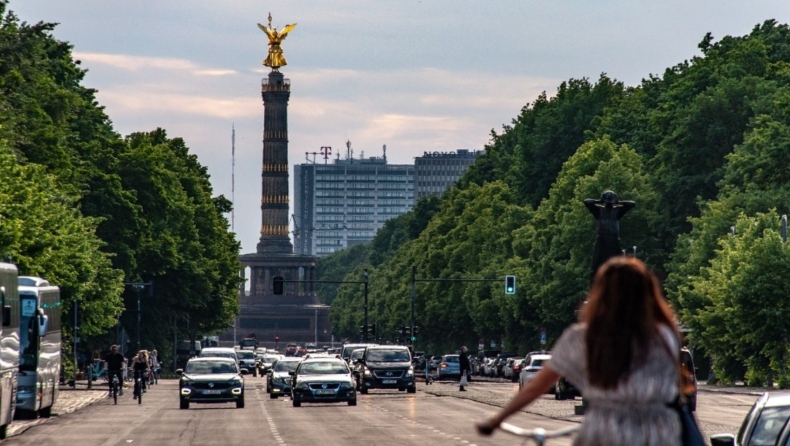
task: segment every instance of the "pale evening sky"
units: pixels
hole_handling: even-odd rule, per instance
[[[259,81],[271,70],[261,64],[267,53],[267,38],[255,23],[266,24],[269,11],[278,30],[295,21],[298,25],[282,43],[288,65],[280,69],[292,84],[289,108],[289,165],[305,162],[305,152],[317,152],[321,146],[331,146],[336,154],[350,139],[356,155],[379,156],[385,143],[390,163],[410,163],[425,151],[480,150],[489,140],[490,129],[500,130],[543,91],[551,95],[563,80],[586,77],[595,81],[602,72],[633,87],[646,77],[699,54],[697,46],[707,31],[717,40],[726,35],[743,35],[767,19],[790,23],[790,2],[775,0],[726,1],[698,0],[633,1],[529,0],[471,1],[465,0],[331,1],[165,0],[10,0],[9,8],[24,22],[58,22],[54,37],[74,45],[74,55],[88,71],[84,85],[98,90],[97,98],[121,135],[163,127],[170,137],[181,137],[209,170],[215,193],[231,198],[231,125],[236,125],[235,228],[244,253],[253,252],[259,237],[263,111]]]

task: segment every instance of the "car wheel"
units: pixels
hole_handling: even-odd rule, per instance
[[[49,407],[44,408],[39,411],[39,416],[42,418],[50,418],[52,414],[52,405],[48,406]]]
[[[348,401],[348,406],[356,406],[357,404],[357,400],[355,399],[351,400]]]
[[[300,407],[301,405],[301,401],[297,400],[298,399],[293,399],[292,402],[292,406],[295,407]]]
[[[413,394],[416,393],[416,386],[411,387],[407,388],[407,393]]]
[[[403,388],[398,388],[398,391],[401,392],[405,391],[407,389]]]
[[[189,409],[190,404],[188,400],[183,400],[183,398],[180,402],[180,409]]]
[[[257,369],[253,368],[253,373],[252,371],[253,377],[257,377],[258,373],[257,374]]]
[[[360,393],[364,395],[369,393],[367,388],[363,386],[362,388],[361,386]]]
[[[243,409],[245,406],[245,402],[243,397],[240,399],[236,400],[236,408],[239,409]]]
[[[279,396],[273,393],[270,393],[270,399],[277,399],[278,397]]]

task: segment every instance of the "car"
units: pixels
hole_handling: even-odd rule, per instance
[[[575,397],[582,397],[581,392],[569,381],[565,377],[560,377],[555,384],[554,393],[556,401],[557,400],[575,399]]]
[[[441,380],[451,378],[460,378],[461,373],[460,370],[460,366],[459,355],[455,354],[448,355],[444,355],[441,359],[441,361],[437,370],[437,379]]]
[[[551,359],[551,355],[547,353],[530,353],[525,359],[525,363],[520,372],[518,380],[520,389],[530,380],[534,377],[534,376],[542,367],[543,363]],[[551,389],[552,393],[555,389]]]
[[[493,377],[503,377],[503,369],[506,363],[509,358],[518,356],[518,354],[514,352],[503,352],[498,354],[495,361],[493,368]]]
[[[176,369],[176,374],[180,376],[179,383],[180,409],[189,409],[191,403],[212,403],[235,402],[237,408],[244,408],[245,403],[244,396],[244,380],[242,375],[248,374],[247,370],[241,370],[233,358],[215,357],[197,357],[189,360],[184,369]]]
[[[484,363],[482,367],[482,375],[484,376],[493,377],[494,375],[495,366],[496,358],[484,358]]]
[[[236,352],[238,360],[239,366],[242,369],[247,369],[255,378],[258,374],[256,362],[257,362],[254,352],[251,350],[240,350]]]
[[[360,373],[362,370],[362,365],[358,362],[364,355],[365,348],[360,348],[353,350],[349,359],[349,366],[355,379],[355,387],[358,392],[361,388],[362,381],[360,377]]]
[[[481,376],[486,375],[485,370],[485,365],[492,359],[498,357],[496,356],[502,352],[499,350],[480,350],[476,355],[477,361],[473,362],[472,369],[473,374],[479,375]]]
[[[284,356],[277,354],[273,354],[270,352],[260,357],[259,362],[264,373],[268,372],[271,368],[274,363]]]
[[[343,359],[334,357],[322,357],[318,358],[309,358],[302,360],[294,371],[290,372],[292,403],[293,407],[300,407],[303,402],[321,403],[338,402],[346,402],[350,406],[356,406],[357,402],[351,370]]]
[[[735,446],[758,445],[786,445],[790,443],[790,391],[765,392],[753,405],[744,419],[737,435],[731,433],[714,435],[710,437],[711,446]]]
[[[356,344],[344,344],[341,350],[340,355],[341,353],[341,358],[349,362],[351,353],[356,349],[360,348],[364,348],[370,346],[374,346],[377,344],[370,344],[358,343]]]
[[[697,401],[697,387],[698,383],[696,377],[696,368],[693,361],[693,356],[689,350],[688,348],[681,348],[681,353],[680,357],[681,365],[688,373],[691,379],[691,383],[693,384],[693,390],[685,395],[688,402],[688,406],[692,411],[696,411]]]
[[[365,348],[362,358],[357,361],[360,366],[358,372],[361,379],[360,393],[365,394],[372,389],[395,389],[412,393],[416,392],[415,373],[412,363],[411,352],[407,346],[377,346]]]
[[[275,399],[282,395],[291,395],[291,383],[290,372],[295,371],[298,365],[303,359],[298,357],[284,357],[275,361],[271,368],[267,373],[267,393],[269,393],[271,399]]]
[[[430,358],[430,369],[431,371],[438,370],[439,366],[443,357],[435,355]]]
[[[518,378],[518,374],[516,371],[517,368],[520,372],[521,365],[520,364],[524,358],[520,357],[512,357],[508,358],[503,368],[503,378],[509,379],[513,382],[517,382]]]
[[[197,357],[220,357],[231,358],[235,360],[238,366],[239,363],[237,353],[234,348],[214,347],[207,348],[203,348]]]

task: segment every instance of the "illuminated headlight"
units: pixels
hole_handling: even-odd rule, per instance
[[[235,395],[239,395],[241,394],[243,389],[241,388],[235,388],[231,390],[231,393]]]
[[[364,375],[366,376],[370,376],[371,374],[370,370],[366,369],[364,371]]]
[[[191,389],[187,388],[182,388],[181,391],[181,395],[187,396],[191,394]]]
[[[413,376],[414,374],[414,370],[415,369],[411,368],[406,372],[406,376]]]
[[[349,382],[344,382],[340,384],[340,389],[348,389],[352,388],[352,384]]]
[[[309,389],[309,385],[307,383],[303,382],[300,382],[296,384],[296,389],[304,390],[308,390]]]

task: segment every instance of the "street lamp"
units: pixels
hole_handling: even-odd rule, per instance
[[[141,315],[141,300],[140,291],[147,286],[149,287],[149,297],[153,297],[153,282],[126,282],[123,284],[133,288],[137,293],[137,325],[136,329],[137,333],[137,351],[139,352],[141,349],[141,337],[140,333]]]

